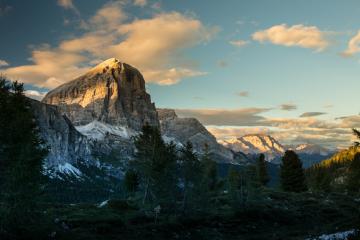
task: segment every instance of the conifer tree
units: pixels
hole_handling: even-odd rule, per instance
[[[0,190],[0,202],[2,202],[0,224],[0,229],[15,232],[18,234],[25,230],[23,228],[36,222],[39,217],[39,211],[38,207],[42,181],[43,180],[42,171],[43,160],[47,154],[47,150],[39,136],[38,128],[36,122],[32,113],[30,100],[24,96],[23,84],[16,82],[11,84],[2,76],[0,82]]]
[[[149,202],[153,204],[170,203],[169,197],[172,201],[175,195],[174,192],[176,188],[176,149],[174,144],[166,145],[161,136],[159,129],[151,126],[145,125],[142,130],[142,133],[136,137],[134,142],[137,150],[135,159],[132,163],[132,166],[139,175],[143,192],[143,204]]]
[[[187,142],[185,146],[181,149],[180,166],[181,177],[183,184],[183,193],[182,206],[184,213],[188,209],[189,205],[195,202],[197,194],[200,190],[200,186],[202,173],[201,163],[194,152],[191,142]]]
[[[357,153],[354,157],[354,158],[349,167],[349,171],[348,175],[347,186],[348,190],[352,192],[356,192],[356,193],[360,191],[360,153]]]
[[[128,193],[133,193],[137,191],[138,189],[139,183],[139,179],[138,175],[134,170],[130,169],[126,172],[124,179],[124,184],[125,188]]]
[[[209,147],[206,143],[205,146],[204,153],[201,159],[202,166],[203,170],[203,183],[205,187],[205,190],[211,192],[215,190],[217,186],[218,182],[218,176],[217,165],[215,161],[211,159],[211,158],[209,150]]]
[[[228,186],[228,191],[234,206],[237,206],[237,203],[241,200],[243,188],[242,176],[240,174],[239,170],[236,169],[232,166],[231,166],[228,172],[228,178],[227,176]]]
[[[294,151],[288,150],[283,157],[282,160],[280,176],[281,178],[281,184],[282,188],[284,191],[295,192],[302,192],[307,190],[307,187],[305,181],[304,169],[302,167],[302,163],[298,157],[298,156]]]
[[[260,154],[260,155],[258,159],[257,166],[257,176],[258,180],[262,186],[266,186],[270,179],[268,174],[266,165],[265,156],[264,154]]]

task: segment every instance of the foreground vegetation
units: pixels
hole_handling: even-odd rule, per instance
[[[307,193],[294,193],[290,194],[276,191],[263,191],[263,200],[249,201],[245,206],[233,207],[227,196],[223,194],[212,198],[212,209],[205,212],[200,211],[189,216],[160,214],[156,217],[155,211],[142,211],[133,200],[110,200],[105,204],[53,204],[43,207],[47,210],[45,215],[48,220],[39,225],[29,225],[29,234],[46,239],[51,236],[55,239],[201,239],[302,239],[323,234],[343,231],[355,228],[360,214],[358,206],[359,202],[350,197],[341,194],[319,195]],[[45,235],[36,235],[38,232]]]

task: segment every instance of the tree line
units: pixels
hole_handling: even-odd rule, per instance
[[[212,158],[209,147],[205,144],[203,153],[199,154],[193,148],[192,143],[188,142],[179,148],[173,142],[165,143],[158,128],[146,125],[135,139],[136,153],[134,160],[129,162],[129,170],[125,173],[124,185],[130,197],[140,202],[143,207],[152,209],[159,206],[166,211],[175,211],[179,213],[185,213],[197,211],[205,211],[219,195],[227,195],[233,206],[239,207],[244,206],[249,199],[258,197],[267,185],[270,179],[267,169],[264,153],[258,156],[256,164],[243,167],[234,165],[230,167],[226,178],[221,178],[218,173],[218,165]],[[281,187],[284,191],[295,192],[302,192],[307,190],[304,171],[301,161],[294,151],[286,151],[282,159],[281,170]]]

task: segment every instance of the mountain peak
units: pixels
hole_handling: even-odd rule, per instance
[[[90,72],[103,72],[110,69],[119,69],[122,71],[126,70],[125,69],[124,63],[120,62],[121,61],[115,58],[110,58],[100,63],[91,69]]]
[[[145,81],[141,73],[135,68],[114,58],[110,58],[94,67],[87,73],[75,79],[56,88],[48,93],[42,101],[45,103],[58,106],[62,113],[66,114],[75,126],[86,125],[94,121],[97,121],[114,125],[121,125],[136,130],[140,130],[145,123],[152,125],[158,126],[157,112],[149,94],[145,90]]]
[[[220,142],[225,146],[231,149],[236,152],[242,152],[246,154],[255,154],[264,153],[268,162],[275,158],[281,156],[285,152],[285,148],[275,139],[272,136],[264,134],[248,134],[241,137],[231,139]]]

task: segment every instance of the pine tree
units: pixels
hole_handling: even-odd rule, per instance
[[[270,179],[268,174],[266,165],[265,156],[264,154],[260,154],[260,155],[258,159],[257,166],[257,176],[258,180],[262,186],[266,186]]]
[[[231,198],[231,200],[234,206],[237,207],[238,202],[240,202],[243,194],[243,186],[242,177],[239,171],[232,166],[231,166],[228,172],[228,178],[227,176],[228,186],[228,191]]]
[[[34,223],[39,219],[39,198],[41,191],[41,186],[43,178],[42,173],[42,168],[43,160],[47,154],[47,150],[39,136],[38,128],[31,110],[31,102],[24,95],[23,85],[16,82],[9,84],[5,78],[1,77],[0,82],[0,179],[1,191],[0,200],[2,203],[0,223],[0,229],[15,232],[18,234],[25,230],[23,228]]]
[[[202,172],[201,164],[199,160],[194,152],[191,142],[187,142],[185,146],[181,149],[180,166],[181,177],[183,184],[183,191],[182,208],[185,213],[191,204],[196,203],[196,199],[197,194],[200,189],[200,187]]]
[[[349,170],[347,183],[347,187],[349,191],[358,193],[360,190],[360,153],[357,153],[354,158],[349,167]]]
[[[124,185],[127,192],[132,194],[138,190],[139,183],[139,179],[138,175],[134,170],[130,169],[126,172],[124,179]]]
[[[213,160],[211,158],[208,145],[206,143],[205,146],[204,153],[201,159],[202,166],[203,170],[203,182],[205,186],[206,191],[212,192],[212,191],[216,190],[218,182],[218,176],[217,163]]]
[[[284,191],[295,192],[302,192],[307,190],[307,187],[305,181],[304,169],[302,167],[302,163],[298,156],[294,151],[288,150],[283,157],[282,160],[280,176],[281,178],[281,184],[282,188]]]
[[[177,158],[176,153],[176,146],[172,143],[166,146],[161,136],[159,129],[151,126],[145,125],[142,130],[142,133],[136,137],[134,142],[137,150],[135,159],[132,163],[133,169],[139,174],[141,185],[143,192],[143,205],[147,202],[153,204],[168,204],[173,203],[176,187],[176,162]]]

